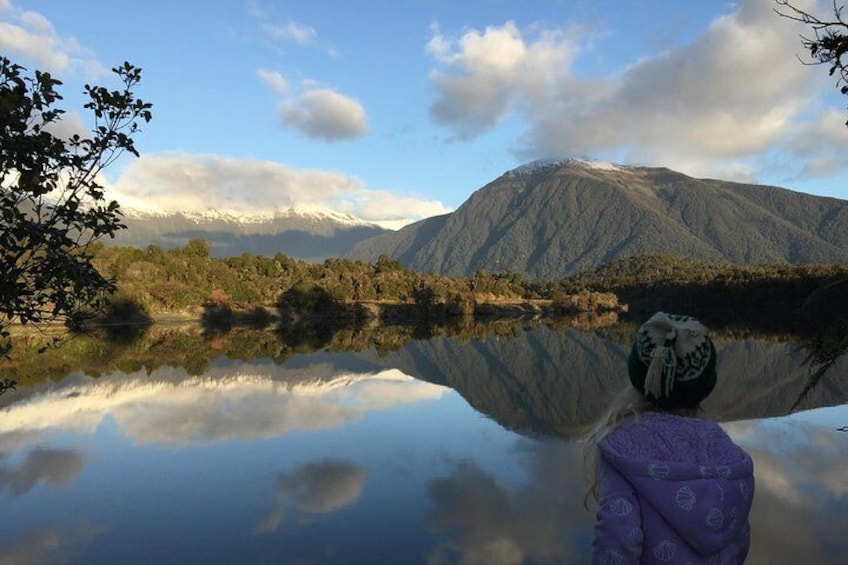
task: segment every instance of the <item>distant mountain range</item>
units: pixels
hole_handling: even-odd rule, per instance
[[[693,178],[666,168],[636,167],[575,159],[534,162],[509,171],[477,191],[453,213],[423,220],[394,232],[356,217],[321,208],[295,208],[251,216],[225,211],[152,213],[125,210],[127,228],[111,243],[142,247],[153,244],[166,248],[181,246],[194,237],[209,241],[213,256],[224,257],[247,253],[270,256],[279,253],[311,261],[341,256],[374,262],[383,253],[415,270],[470,277],[478,270],[494,272],[510,270],[533,278],[546,279],[565,276],[625,257],[646,254],[675,254],[703,260],[742,263],[848,263],[848,201],[811,195],[777,187]]]
[[[418,271],[436,272],[454,276],[471,276],[476,270],[513,271],[539,279],[565,276],[627,256],[663,253],[681,255],[704,260],[742,263],[848,263],[848,201],[810,195],[777,187],[693,178],[666,168],[634,167],[574,159],[556,161],[535,162],[509,171],[474,193],[463,205],[450,214],[430,218],[358,243],[346,256],[372,261],[383,253]]]
[[[329,257],[340,257],[358,242],[390,231],[347,214],[317,209],[291,209],[262,215],[247,215],[221,211],[212,211],[205,213],[167,212],[155,213],[124,210],[124,222],[129,229],[120,231],[114,240],[103,240],[108,244],[144,247],[153,244],[167,249],[184,246],[190,239],[201,238],[210,243],[213,256],[220,257],[236,256],[246,252],[256,255],[272,256],[278,253],[310,261],[321,261]]]

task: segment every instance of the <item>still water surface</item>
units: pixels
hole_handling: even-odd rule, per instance
[[[192,377],[183,366],[169,365],[91,376],[84,370],[71,370],[62,381],[25,387],[0,399],[0,563],[582,563],[588,559],[594,515],[581,507],[585,486],[577,432],[601,412],[607,397],[622,385],[626,345],[602,332],[556,331],[540,326],[515,336],[463,340],[444,338],[413,341],[392,352],[325,352],[293,355],[281,363],[264,358],[237,360],[221,356]],[[757,487],[752,516],[752,546],[748,564],[848,563],[848,433],[838,430],[848,424],[848,366],[841,364],[801,403],[804,410],[785,417],[804,385],[803,353],[790,343],[752,338],[718,342],[721,382],[707,407],[754,457]]]

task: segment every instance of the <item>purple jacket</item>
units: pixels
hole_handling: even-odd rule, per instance
[[[754,490],[753,467],[750,457],[713,421],[648,411],[638,418],[626,420],[599,443],[599,508],[597,514],[591,563],[620,565],[641,563],[682,564],[735,564],[744,562],[749,546],[750,531],[748,521]]]

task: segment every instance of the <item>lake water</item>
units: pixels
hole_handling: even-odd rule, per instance
[[[607,398],[623,385],[627,343],[614,328],[586,332],[535,326],[526,331],[477,337],[417,339],[396,347],[279,355],[231,353],[233,340],[260,343],[263,332],[206,339],[205,348],[220,352],[196,361],[197,351],[173,334],[150,337],[119,370],[100,361],[96,367],[52,361],[55,382],[31,383],[0,398],[0,563],[468,563],[582,563],[588,559],[594,515],[581,506],[585,488],[578,432],[602,412]],[[848,563],[848,431],[848,363],[839,364],[803,401],[798,412],[785,416],[806,384],[805,354],[790,342],[766,338],[718,339],[720,383],[706,407],[754,457],[757,485],[752,517],[752,545],[748,564]],[[141,348],[167,357],[167,362],[138,361]]]

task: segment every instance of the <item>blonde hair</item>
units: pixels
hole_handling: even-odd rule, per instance
[[[655,403],[649,400],[633,387],[629,385],[612,400],[606,412],[589,430],[584,436],[583,454],[586,474],[589,485],[583,501],[585,509],[589,508],[590,501],[594,503],[598,502],[598,481],[597,470],[600,453],[597,445],[627,419],[631,418],[638,421],[639,416],[646,411],[657,411],[661,410]],[[698,412],[699,408],[668,411],[682,415],[693,416]]]

